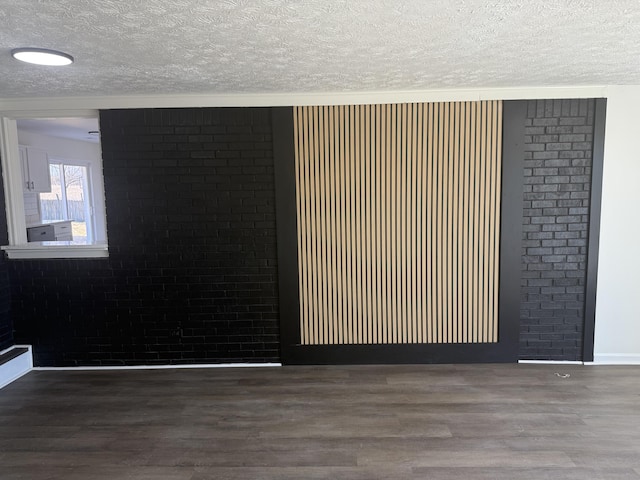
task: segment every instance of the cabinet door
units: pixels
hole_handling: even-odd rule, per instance
[[[45,226],[27,228],[27,242],[47,241],[51,241],[56,240],[55,233],[53,225],[43,225]]]
[[[27,147],[27,155],[29,191],[33,193],[44,192],[51,192],[51,181],[49,171],[48,155],[47,155],[46,151],[29,147]]]
[[[54,229],[55,239],[58,241],[73,241],[72,231],[72,227],[71,222],[61,222],[54,224]]]

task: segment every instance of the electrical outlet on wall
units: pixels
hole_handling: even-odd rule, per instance
[[[173,337],[182,338],[183,336],[183,329],[181,325],[179,325],[172,331],[171,336]]]

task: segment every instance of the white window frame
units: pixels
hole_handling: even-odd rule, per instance
[[[32,243],[27,242],[21,167],[19,153],[17,120],[35,118],[51,118],[74,117],[97,118],[99,112],[95,110],[49,110],[45,111],[22,111],[0,112],[0,151],[5,197],[5,204],[9,245],[2,247],[10,259],[31,258],[91,258],[108,257],[108,248],[107,243],[74,244],[74,242],[54,242]]]

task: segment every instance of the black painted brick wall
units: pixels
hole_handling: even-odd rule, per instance
[[[8,264],[2,253],[0,256],[0,351],[9,348],[14,344],[13,333],[13,325],[10,314],[10,287],[8,271]],[[0,245],[8,245],[8,235],[6,217],[6,213],[4,207],[4,182],[0,171]]]
[[[524,196],[520,359],[581,360],[584,317],[584,308],[591,172],[594,110],[594,100],[547,100],[529,101],[525,134],[525,189]]]
[[[270,110],[258,108],[213,109],[163,109],[102,111],[100,116],[110,257],[101,259],[10,261],[12,308],[17,341],[34,345],[36,365],[117,365],[279,361],[279,342],[273,160]]]
[[[10,315],[10,296],[9,279],[6,260],[0,258],[0,352],[14,344],[13,337],[13,327]]]

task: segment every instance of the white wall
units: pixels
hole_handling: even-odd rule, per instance
[[[34,133],[18,129],[18,139],[20,145],[30,146],[40,148],[46,150],[49,157],[73,160],[81,161],[86,160],[101,162],[101,153],[100,144],[60,138]]]
[[[602,208],[596,310],[594,359],[596,363],[640,363],[640,142],[640,87],[610,87],[608,93],[604,157]]]
[[[91,188],[93,197],[94,214],[95,218],[104,218],[105,207],[104,196],[104,186],[102,172],[102,163],[101,148],[99,144],[59,138],[25,131],[18,129],[18,140],[20,145],[35,147],[45,150],[50,159],[63,160],[71,163],[75,162],[91,164],[92,176]],[[96,241],[102,242],[106,241],[106,234],[104,221],[96,221]]]

